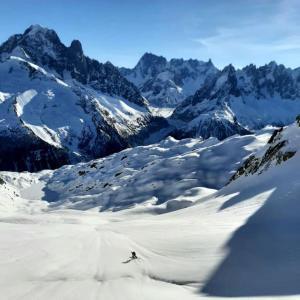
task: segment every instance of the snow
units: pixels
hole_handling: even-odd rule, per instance
[[[193,105],[178,107],[170,118],[170,124],[183,131],[188,133],[192,133],[192,137],[199,137],[205,129],[205,121],[209,122],[212,120],[222,122],[225,126],[227,122],[230,124],[234,124],[235,119],[238,123],[238,124],[250,131],[255,131],[268,126],[283,126],[293,123],[293,122],[300,111],[300,100],[283,99],[276,95],[271,98],[266,98],[258,99],[250,95],[248,96],[238,97],[230,96],[229,100],[224,102],[220,106],[220,100],[216,99],[204,99],[200,102]],[[210,135],[214,136],[215,132],[209,131]],[[223,77],[219,77],[220,81]],[[187,120],[185,120],[185,116],[187,116]],[[216,132],[219,128],[215,128]]]
[[[1,297],[12,300],[53,299],[106,299],[110,300],[127,299],[133,300],[148,299],[219,299],[223,297],[270,299],[298,299],[300,294],[298,269],[300,261],[299,246],[299,197],[300,189],[299,174],[300,152],[280,165],[275,165],[262,174],[242,177],[217,191],[199,186],[191,188],[189,194],[195,205],[168,213],[160,214],[134,207],[124,210],[99,212],[96,204],[87,210],[74,210],[61,206],[56,207],[40,199],[49,179],[68,185],[67,179],[73,169],[84,171],[86,164],[61,168],[55,176],[50,170],[35,174],[2,172],[0,176],[7,182],[0,185],[0,281]],[[165,152],[164,160],[169,161],[172,153],[180,159],[186,157],[194,164],[192,148],[198,147],[197,155],[207,154],[219,143],[213,139],[203,142],[193,140],[177,141],[171,138],[151,148],[143,147],[126,150],[121,153],[135,158],[137,165],[148,156],[155,160]],[[267,136],[250,141],[250,137],[239,137],[248,140],[242,147],[234,138],[219,142],[223,147],[219,146],[220,155],[228,156],[229,151],[223,152],[227,145],[237,156],[241,149],[260,149]],[[283,131],[282,138],[289,139],[288,148],[300,147],[299,127],[293,125]],[[117,165],[118,157],[114,155],[107,158],[112,164],[102,172],[107,173],[113,165]],[[167,167],[171,175],[178,169],[176,165]],[[130,251],[136,251],[138,259],[130,260]],[[83,185],[89,181],[83,176],[77,176]],[[215,159],[210,164],[212,170],[218,161],[215,150]],[[152,198],[143,207],[154,206]],[[171,190],[178,183],[166,183]],[[260,143],[260,147],[254,147],[254,143]],[[94,171],[100,173],[102,169]]]
[[[300,101],[296,100],[291,100],[281,99],[278,95],[271,98],[257,100],[256,98],[251,97],[244,97],[243,99],[237,98],[232,97],[231,102],[231,108],[240,124],[251,129],[255,129],[260,128],[269,124],[291,124],[299,113],[300,111]]]
[[[88,210],[95,207],[100,211],[114,211],[134,208],[140,213],[161,213],[178,208],[192,205],[198,197],[211,193],[225,185],[237,167],[254,151],[259,151],[270,137],[270,132],[263,131],[256,135],[242,136],[236,136],[229,138],[224,142],[220,142],[216,139],[212,138],[204,141],[195,139],[189,139],[178,141],[172,138],[168,138],[157,144],[137,147],[125,150],[108,157],[72,166],[66,166],[52,172],[50,177],[46,181],[43,199],[51,202],[53,207],[57,207]]]
[[[1,107],[0,111],[1,129],[4,130],[15,127],[19,129],[19,121],[33,133],[42,140],[56,147],[69,149],[76,156],[80,152],[80,143],[87,133],[96,132],[96,126],[94,122],[95,117],[93,114],[96,108],[93,108],[93,113],[87,113],[81,104],[83,96],[87,104],[94,103],[95,107],[99,108],[98,114],[100,118],[108,118],[121,133],[128,136],[135,130],[138,131],[138,126],[137,121],[146,119],[149,113],[143,108],[124,99],[105,95],[75,81],[64,82],[58,78],[53,74],[23,58],[10,56],[10,58],[0,64],[0,103]],[[108,114],[107,116],[102,116],[100,112]],[[34,70],[33,75],[28,74]],[[14,104],[15,110],[11,109]]]
[[[157,116],[161,116],[167,118],[172,115],[172,114],[174,110],[174,108],[170,108],[166,107],[164,108],[152,106],[149,106],[149,110],[151,111],[152,115]]]
[[[28,90],[16,97],[16,112],[19,117],[23,115],[23,110],[24,106],[26,106],[32,99],[33,98],[37,95],[37,92],[34,90]]]
[[[0,92],[0,103],[5,101],[6,99],[10,97],[10,95],[11,94],[7,93]]]

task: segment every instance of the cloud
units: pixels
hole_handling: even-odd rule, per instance
[[[291,55],[291,52],[300,49],[300,20],[297,14],[300,8],[300,1],[292,0],[282,0],[280,1],[266,2],[270,9],[265,11],[265,13],[258,12],[251,15],[241,15],[240,19],[232,18],[231,24],[217,26],[213,34],[207,36],[192,39],[198,46],[200,51],[205,52],[213,58],[216,57],[217,60],[232,59],[226,63],[237,61],[238,65],[243,64],[244,60],[253,61],[262,61],[268,58],[270,60],[283,58],[283,54]],[[227,16],[230,18],[233,16]]]

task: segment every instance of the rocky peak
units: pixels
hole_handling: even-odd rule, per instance
[[[206,63],[206,64],[211,66],[214,67],[214,65],[210,57],[209,59]]]
[[[73,40],[71,43],[70,48],[69,46],[69,51],[73,54],[78,56],[82,56],[83,55],[83,51],[81,43],[79,40]]]
[[[0,55],[6,57],[7,57],[13,54],[16,48],[23,49],[27,55],[33,62],[45,64],[52,59],[56,59],[57,55],[58,55],[64,51],[66,47],[62,44],[58,36],[55,31],[38,25],[33,25],[25,30],[23,34],[17,34],[12,36],[5,42],[0,46]]]
[[[236,71],[235,67],[231,64],[227,65],[229,66],[225,66],[221,72],[223,74],[227,74],[229,76],[234,76],[236,72]]]
[[[165,65],[167,62],[166,58],[162,56],[160,56],[150,53],[146,52],[141,58],[138,63],[138,64],[141,63],[145,66],[150,66],[154,64],[156,64]]]
[[[31,25],[30,27],[25,30],[23,34],[23,38],[29,37],[44,40],[42,39],[47,39],[52,42],[55,43],[60,43],[60,40],[57,34],[54,30],[43,27],[39,25]]]
[[[54,72],[64,79],[65,74],[83,84],[88,84],[95,89],[107,94],[112,95],[120,96],[139,105],[145,106],[145,100],[140,94],[138,90],[133,84],[129,82],[122,76],[117,68],[111,64],[103,64],[95,60],[90,59],[84,55],[81,43],[77,40],[73,40],[69,47],[65,46],[60,40],[55,31],[38,25],[32,25],[22,34],[18,34],[13,36],[0,46],[0,57],[3,61],[12,55],[19,56],[20,53],[26,53],[21,57],[32,61],[32,62]]]
[[[158,56],[151,53],[145,53],[141,58],[135,68],[140,70],[141,74],[153,76],[156,76],[162,69],[166,67],[167,63],[167,59],[162,56]]]
[[[215,68],[211,61],[205,62],[193,59],[174,58],[168,61],[166,58],[149,53],[145,53],[141,58],[136,66],[132,69],[121,68],[120,71],[127,79],[136,85],[152,105],[160,107],[173,107],[184,100],[185,98],[194,94],[198,89],[202,87],[207,78],[218,72],[217,68]]]
[[[217,74],[217,78],[215,79],[214,83],[216,84],[212,85],[212,89],[210,92],[210,97],[208,98],[215,98],[224,99],[231,95],[238,97],[240,96],[240,91],[238,87],[237,72],[233,65],[229,64],[231,65],[226,66],[221,72]]]

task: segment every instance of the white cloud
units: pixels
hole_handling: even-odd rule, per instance
[[[275,11],[266,14],[254,14],[250,16],[241,16],[241,19],[237,20],[233,18],[232,24],[225,26],[220,26],[216,28],[215,33],[209,36],[193,39],[199,46],[199,52],[205,53],[217,61],[222,65],[232,62],[240,66],[251,61],[260,63],[267,62],[266,60],[278,60],[292,64],[298,61],[296,50],[300,50],[300,21],[298,15],[300,8],[300,1],[292,0],[282,0],[276,3]],[[284,55],[290,56],[285,58]]]

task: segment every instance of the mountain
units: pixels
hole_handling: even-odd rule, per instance
[[[81,44],[78,40],[73,40],[70,46],[66,47],[60,40],[55,31],[37,25],[33,25],[26,29],[24,33],[15,35],[11,37],[0,46],[0,52],[2,60],[10,56],[17,56],[25,59],[29,59],[34,63],[40,66],[46,67],[50,70],[55,72],[61,79],[65,79],[71,78],[85,85],[88,85],[94,89],[110,95],[116,95],[124,98],[138,105],[145,105],[145,100],[140,94],[136,87],[125,79],[120,73],[117,68],[108,62],[103,64],[84,55]]]
[[[149,53],[145,53],[133,69],[120,68],[121,73],[130,81],[138,87],[144,97],[148,99],[149,103],[153,106],[162,108],[163,107],[174,107],[188,96],[192,95],[204,84],[205,80],[215,74],[217,70],[214,66],[211,61],[205,62],[191,59],[187,60],[181,59],[172,59],[168,62],[166,58]]]
[[[80,42],[75,39],[68,48],[61,42],[55,31],[44,28],[38,25],[34,25],[25,30],[24,34],[18,34],[11,37],[0,46],[0,165],[1,170],[24,170],[35,171],[47,168],[56,168],[64,164],[100,157],[118,151],[136,143],[140,138],[139,133],[150,121],[152,117],[147,107],[147,102],[134,85],[128,81],[120,74],[119,70],[110,63],[103,64],[84,55]]]
[[[246,134],[250,131],[257,130],[269,125],[276,126],[282,126],[291,124],[300,111],[300,69],[293,70],[272,62],[270,64],[260,67],[250,65],[240,70],[236,70],[231,64],[207,80],[203,86],[192,96],[186,99],[178,105],[170,119],[171,124],[176,126],[175,137],[194,137],[201,136],[205,138],[212,136],[222,139],[234,134]]]

